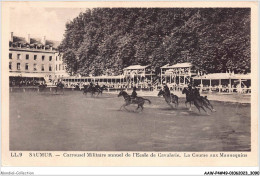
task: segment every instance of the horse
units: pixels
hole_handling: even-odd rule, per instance
[[[101,96],[104,88],[99,86],[100,85],[94,86],[88,85],[84,85],[83,92],[83,94],[87,95],[88,92],[91,93],[92,98],[93,96],[96,92],[98,93],[97,96],[101,93]]]
[[[175,95],[171,93],[170,96],[165,93],[165,92],[166,91],[160,90],[158,94],[159,97],[162,96],[164,97],[167,104],[173,109],[173,105],[172,107],[171,103],[174,103],[176,108],[177,106],[178,108],[178,96]]]
[[[122,107],[124,107],[124,109],[128,111],[126,108],[126,106],[130,105],[131,104],[137,104],[138,106],[135,110],[134,112],[138,110],[141,106],[141,110],[142,112],[144,108],[143,106],[146,100],[150,105],[151,103],[152,102],[148,99],[147,99],[140,97],[136,97],[135,99],[131,98],[132,97],[125,92],[126,91],[121,90],[119,94],[118,93],[118,97],[123,96],[125,101],[125,105],[124,103],[120,108],[121,111]]]
[[[64,94],[64,84],[61,82],[57,83],[57,84],[55,88],[55,93],[59,92],[57,91],[60,90],[62,91],[62,94]]]
[[[202,96],[197,96],[197,93],[193,90],[191,90],[191,91],[186,88],[185,87],[182,91],[182,94],[186,94],[186,99],[185,104],[187,108],[187,104],[189,101],[190,105],[189,111],[191,111],[191,103],[194,102],[194,104],[200,113],[200,109],[202,109],[209,115],[207,111],[205,110],[204,105],[206,108],[203,98],[200,97]]]
[[[100,87],[99,85],[95,87],[98,93],[97,96],[100,94],[102,95],[103,91],[104,90],[108,87],[104,85]]]
[[[192,90],[193,94],[203,102],[205,107],[211,111],[212,113],[214,111],[215,113],[216,111],[211,104],[207,97],[208,96],[200,96],[200,94],[199,90],[195,88],[195,89]]]
[[[211,110],[211,112],[216,112],[216,111],[212,105],[211,104],[207,97],[208,96],[200,96],[201,100],[203,101],[204,105],[207,109]]]
[[[91,94],[92,97],[95,92],[94,89],[94,87],[89,85],[84,85],[83,88],[84,86],[83,90],[83,94],[87,95],[88,92],[92,93]]]

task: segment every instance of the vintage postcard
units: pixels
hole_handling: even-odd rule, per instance
[[[2,2],[2,125],[2,166],[9,166],[258,166],[258,79],[257,75],[258,65],[258,15],[258,2],[253,2]]]

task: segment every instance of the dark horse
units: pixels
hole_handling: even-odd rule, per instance
[[[200,109],[203,109],[207,114],[209,113],[205,110],[204,106],[205,107],[211,110],[212,111],[214,110],[212,105],[209,102],[207,98],[199,95],[197,91],[198,90],[192,89],[191,91],[186,88],[184,88],[182,92],[182,94],[186,94],[186,99],[185,104],[187,108],[187,104],[188,102],[190,103],[190,107],[189,110],[191,110],[191,103],[194,102],[194,104],[199,111],[200,113]],[[211,106],[212,108],[212,109],[208,107]]]
[[[137,111],[141,106],[141,111],[142,111],[144,107],[143,106],[146,100],[147,101],[148,101],[150,105],[151,103],[152,102],[148,99],[143,98],[141,97],[131,98],[132,97],[125,92],[126,91],[121,90],[119,94],[118,93],[118,97],[123,96],[125,101],[125,105],[124,103],[120,108],[120,111],[122,107],[128,111],[126,108],[126,106],[130,105],[131,104],[136,104],[139,106],[134,110]]]
[[[55,88],[55,93],[59,92],[57,91],[60,90],[61,90],[62,94],[64,94],[64,84],[62,82],[58,82]]]
[[[97,97],[100,93],[102,96],[103,91],[108,88],[106,87],[108,86],[102,85],[104,86],[99,87],[101,86],[97,86],[95,87],[98,93]]]
[[[166,99],[165,100],[170,107],[172,108],[174,107],[170,104],[173,103],[174,103],[176,108],[177,106],[178,108],[178,96],[175,95],[171,93],[170,96],[165,93],[165,91],[161,90],[160,90],[158,94],[158,96],[162,96]]]
[[[106,87],[104,84],[101,88],[99,85],[95,86],[88,85],[84,85],[83,92],[83,94],[87,95],[88,92],[91,93],[91,97],[92,96],[97,92],[98,93],[97,96],[100,94],[102,95],[104,89],[105,91]]]
[[[95,93],[95,87],[88,85],[84,85],[83,92],[83,94],[87,95],[88,92],[92,94],[91,95],[92,97]]]

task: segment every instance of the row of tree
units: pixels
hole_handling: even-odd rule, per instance
[[[145,65],[150,64],[155,71],[159,73],[160,67],[168,63],[173,64],[185,62],[190,62],[200,67],[208,73],[217,72],[226,72],[228,69],[238,73],[246,73],[250,72],[250,8],[110,8],[96,8],[91,10],[87,9],[85,13],[81,13],[74,19],[66,24],[66,29],[63,40],[59,46],[59,50],[64,53],[63,57],[67,65],[68,71],[72,74],[91,75],[114,74],[121,74],[123,69],[130,65],[136,64]]]

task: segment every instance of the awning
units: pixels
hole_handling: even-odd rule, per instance
[[[211,73],[213,74],[209,74],[200,76],[193,77],[193,79],[209,79],[207,80],[212,79],[210,80],[215,79],[217,80],[222,79],[246,79],[250,80],[251,79],[251,75],[249,74],[237,74],[221,73]]]

